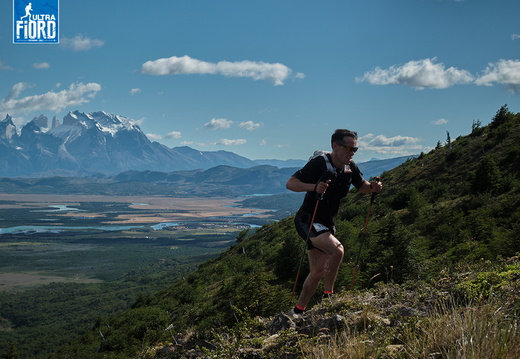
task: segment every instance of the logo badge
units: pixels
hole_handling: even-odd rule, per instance
[[[13,0],[13,23],[14,27],[13,36],[13,44],[22,43],[26,44],[43,43],[59,43],[59,0]]]

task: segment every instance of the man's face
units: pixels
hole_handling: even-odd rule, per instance
[[[344,165],[348,165],[357,150],[357,140],[352,137],[348,136],[344,136],[342,142],[343,143],[335,143],[334,150],[336,153],[337,157]]]

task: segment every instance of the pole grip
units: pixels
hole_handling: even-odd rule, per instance
[[[377,194],[376,192],[372,192],[371,197],[371,198],[370,202],[373,203]],[[381,180],[382,179],[378,176],[377,176],[373,178],[375,182],[380,182]]]
[[[321,176],[320,181],[325,183],[330,179],[331,179],[332,176],[330,172],[331,171],[327,171]],[[318,194],[320,193],[316,193],[316,197],[318,201],[322,201],[324,197],[324,193]],[[316,188],[317,190],[317,186],[316,184]]]

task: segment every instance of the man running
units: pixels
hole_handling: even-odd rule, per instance
[[[33,11],[32,7],[32,3],[29,3],[25,8],[25,12],[26,12],[25,16],[23,16],[19,19],[21,20],[27,17],[28,17],[30,21],[31,12]]]
[[[308,239],[307,246],[310,272],[304,282],[301,293],[295,306],[289,314],[301,314],[305,309],[322,278],[324,282],[324,297],[330,297],[334,292],[334,285],[344,253],[344,249],[341,243],[335,236],[335,221],[341,199],[346,196],[352,183],[361,193],[379,193],[382,189],[382,182],[376,182],[370,183],[364,179],[359,169],[352,159],[357,150],[357,133],[344,129],[337,129],[331,137],[332,152],[312,159],[289,179],[286,185],[287,189],[296,192],[307,192],[303,202],[295,217],[296,230],[304,240]],[[310,223],[314,213],[316,211],[311,229]]]

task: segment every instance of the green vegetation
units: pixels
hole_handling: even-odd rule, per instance
[[[99,318],[84,335],[46,357],[57,358],[185,358],[187,349],[196,349],[212,358],[278,358],[282,357],[335,358],[340,356],[366,358],[518,358],[520,345],[518,327],[520,278],[519,255],[520,211],[520,113],[513,114],[503,105],[487,127],[474,122],[471,134],[451,141],[450,147],[439,144],[436,149],[383,174],[384,192],[379,195],[365,236],[360,235],[368,208],[369,197],[353,191],[342,204],[336,233],[348,251],[338,277],[339,300],[327,308],[316,295],[310,306],[316,314],[329,312],[343,315],[349,319],[348,326],[333,336],[309,336],[286,330],[271,338],[261,317],[271,317],[291,307],[290,295],[303,244],[296,234],[291,217],[258,229],[254,234],[240,233],[236,244],[215,258],[200,265],[197,270],[155,293],[142,295],[128,311]],[[360,250],[361,256],[355,291],[348,292],[357,255]],[[171,348],[167,355],[160,351]]]
[[[128,309],[142,298],[166,287],[174,280],[195,270],[198,264],[216,256],[233,241],[239,231],[229,228],[225,230],[203,230],[119,231],[111,232],[92,230],[65,231],[61,233],[28,233],[4,234],[0,243],[1,273],[7,273],[0,278],[17,279],[16,285],[0,285],[0,357],[11,350],[14,343],[21,358],[32,358],[43,357],[68,341],[83,334],[97,319]]]

